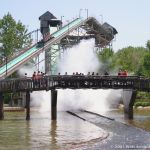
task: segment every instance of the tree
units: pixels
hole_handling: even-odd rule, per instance
[[[31,41],[29,37],[26,36],[27,32],[25,25],[23,25],[20,21],[16,22],[13,18],[9,12],[7,15],[3,15],[5,16],[1,19],[0,20],[0,42],[3,45],[1,49],[0,54],[5,56],[7,57],[12,56],[15,52],[19,51],[22,47],[29,45],[30,41]]]
[[[112,63],[114,68],[118,68],[118,69],[120,68],[132,73],[135,74],[140,71],[141,73],[142,61],[143,57],[146,52],[147,54],[147,49],[146,49],[142,47],[134,47],[128,46],[130,47],[124,48],[115,53],[115,55],[114,55]]]
[[[99,58],[102,63],[107,63],[108,62],[111,57],[112,59],[112,57],[114,53],[112,49],[108,48],[104,48],[99,54]]]
[[[104,73],[106,71],[110,71],[111,67],[112,58],[114,54],[114,53],[113,49],[109,48],[105,48],[100,52],[98,53],[98,57],[100,61],[102,64],[100,70]]]
[[[148,77],[150,77],[150,52],[148,52],[144,55],[143,62],[143,68],[144,74]]]
[[[148,49],[149,51],[150,49],[150,40],[148,40],[146,44],[146,46]]]

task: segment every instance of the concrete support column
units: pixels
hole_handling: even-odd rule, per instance
[[[4,93],[0,92],[0,120],[3,120],[4,118],[4,111],[3,107],[4,99],[3,94]]]
[[[137,92],[136,90],[123,90],[123,96],[124,110],[124,115],[125,119],[133,119],[133,106],[136,98]]]
[[[51,120],[56,120],[57,118],[57,90],[51,90]]]
[[[30,92],[28,90],[26,93],[26,120],[30,120]]]

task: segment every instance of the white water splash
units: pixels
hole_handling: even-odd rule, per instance
[[[64,59],[59,62],[58,70],[63,74],[66,72],[68,72],[68,74],[72,74],[74,72],[81,72],[86,74],[90,71],[91,72],[95,71],[96,72],[99,68],[100,64],[96,55],[93,51],[94,50],[94,46],[95,44],[93,39],[89,40],[82,40],[80,44],[73,47],[66,51],[67,53],[64,54]]]
[[[109,108],[110,104],[117,104],[121,97],[120,91],[118,89],[117,91],[113,90],[101,90],[103,89],[97,90],[88,89],[86,90],[75,90],[67,89],[65,90],[58,90],[58,98],[57,103],[58,111],[63,111],[77,109],[85,109],[98,112],[102,111],[106,111]],[[66,72],[71,75],[74,71],[75,72],[87,74],[89,72],[97,72],[101,66],[101,65],[93,50],[94,48],[94,41],[93,39],[91,40],[86,40],[88,41],[83,40],[79,45],[75,46],[74,47],[67,50],[60,62],[58,68],[62,75]],[[31,92],[32,103],[30,103],[34,106],[41,106],[39,111],[50,111],[50,107],[51,97],[50,91],[46,92],[47,91],[40,91],[36,92]]]

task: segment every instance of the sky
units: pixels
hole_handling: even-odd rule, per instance
[[[141,46],[145,47],[148,40],[150,40],[150,12],[149,8],[150,4],[150,0],[52,0],[0,0],[0,19],[9,12],[14,18],[16,21],[20,20],[28,29],[30,31],[34,30],[40,27],[39,16],[40,16],[47,11],[49,11],[55,15],[59,20],[63,15],[63,21],[70,20],[70,21],[74,18],[78,17],[80,9],[88,9],[89,16],[96,17],[100,23],[106,22],[115,27],[118,32],[115,39],[113,43],[113,47],[116,51],[119,49],[130,46]],[[86,16],[86,10],[81,10],[81,16]]]

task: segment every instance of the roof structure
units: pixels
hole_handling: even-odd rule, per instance
[[[106,30],[106,31],[111,32],[115,35],[118,33],[116,29],[112,26],[110,25],[106,22],[101,26]]]
[[[39,17],[39,20],[43,21],[42,20],[48,21],[52,19],[57,19],[53,14],[48,11],[46,12],[42,15]]]

